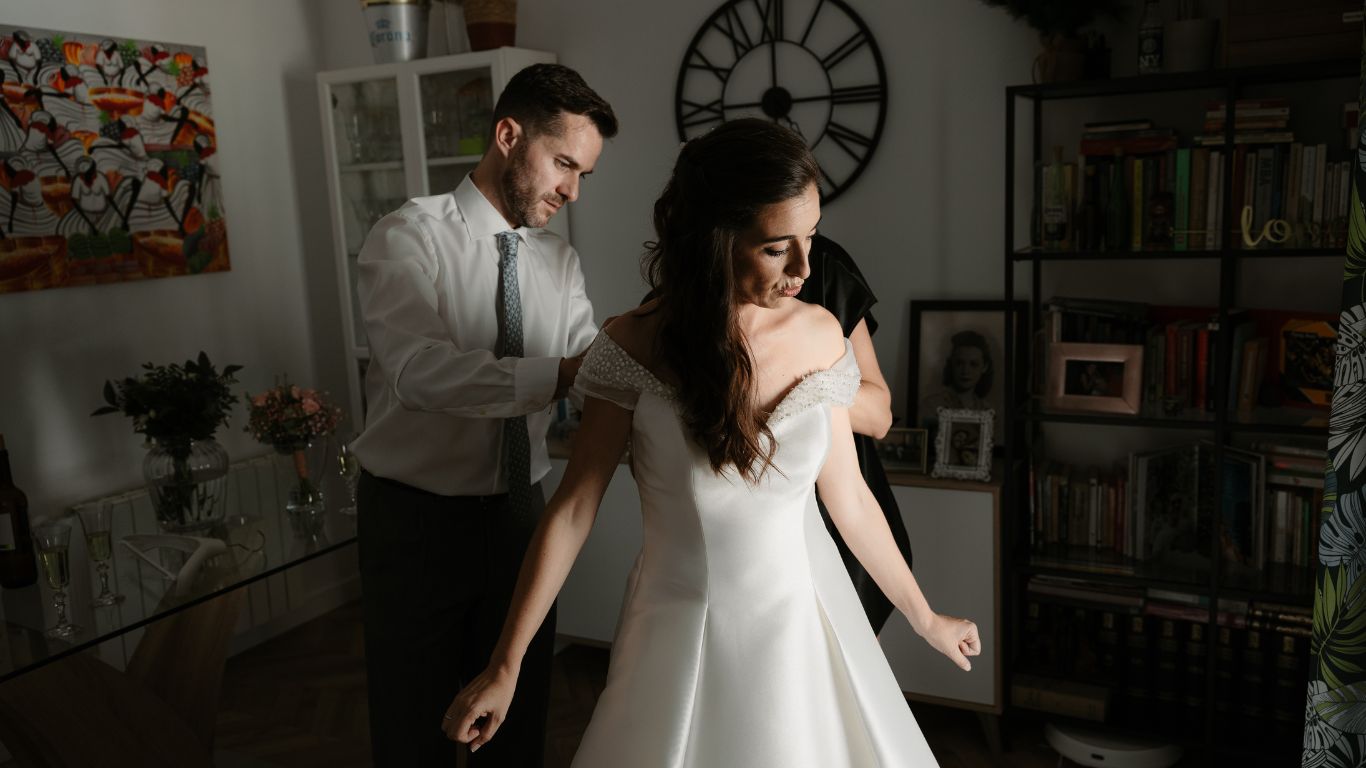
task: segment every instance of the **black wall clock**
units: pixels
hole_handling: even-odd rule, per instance
[[[822,202],[829,202],[850,186],[866,167],[882,134],[887,96],[885,71],[880,52],[867,26],[843,0],[728,0],[707,19],[690,42],[679,73],[675,97],[676,120],[680,138],[685,141],[727,120],[743,117],[767,118],[798,131],[806,140],[822,169]]]

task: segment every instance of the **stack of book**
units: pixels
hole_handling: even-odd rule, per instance
[[[1063,162],[1058,148],[1054,160],[1041,169],[1035,244],[1046,250],[1109,251],[1210,251],[1224,248],[1336,248],[1345,247],[1350,196],[1351,160],[1330,160],[1328,143],[1298,143],[1290,126],[1290,108],[1282,98],[1237,101],[1232,147],[1226,142],[1224,102],[1207,102],[1202,132],[1185,143],[1173,128],[1159,127],[1147,118],[1085,123],[1076,160]],[[1355,122],[1355,110],[1343,110],[1348,152],[1356,136],[1346,125]],[[1231,198],[1232,221],[1225,218],[1226,198]],[[1232,167],[1226,190],[1224,169],[1226,158]]]
[[[1050,461],[1037,474],[1036,494],[1030,540],[1035,549],[1045,552],[1076,552],[1076,564],[1086,563],[1088,571],[1132,573],[1132,566],[1121,561],[1107,561],[1097,558],[1098,551],[1110,552],[1132,558],[1132,536],[1125,526],[1133,521],[1128,505],[1127,473],[1119,470],[1085,469]]]
[[[1255,587],[1272,578],[1285,578],[1287,572],[1267,570],[1273,563],[1303,569],[1314,564],[1322,509],[1326,454],[1322,448],[1266,443],[1255,443],[1252,450],[1224,447],[1221,476],[1216,476],[1214,444],[1202,441],[1130,454],[1127,469],[1077,466],[1055,461],[1036,462],[1030,473],[1029,532],[1032,564],[1092,573],[1133,574],[1139,566],[1165,568],[1179,574],[1208,574],[1213,541],[1219,542],[1224,572]]]
[[[1234,106],[1234,142],[1246,144],[1267,144],[1293,141],[1293,134],[1289,129],[1290,108],[1284,98],[1237,100]],[[1202,134],[1195,137],[1196,144],[1208,146],[1221,146],[1225,143],[1227,104],[1223,101],[1207,102]]]
[[[1253,446],[1265,456],[1266,466],[1268,545],[1264,556],[1265,562],[1304,567],[1316,562],[1319,532],[1321,526],[1327,452],[1320,448],[1259,442]]]
[[[1219,312],[1214,308],[1158,306],[1129,302],[1055,296],[1045,303],[1036,342],[1036,360],[1047,360],[1049,344],[1072,343],[1143,345],[1142,402],[1148,413],[1171,413],[1177,410],[1213,413],[1216,405],[1220,336]],[[1336,319],[1332,316],[1271,310],[1232,308],[1228,313],[1230,354],[1225,394],[1228,407],[1245,413],[1257,406],[1297,405],[1325,410],[1331,401]],[[1047,365],[1035,367],[1033,386],[1036,393],[1048,392]]]
[[[1017,673],[1011,679],[1012,702],[1019,707],[1084,719],[1151,728],[1178,738],[1203,733],[1209,693],[1210,650],[1213,645],[1215,688],[1214,710],[1222,735],[1243,735],[1256,744],[1279,743],[1296,739],[1309,663],[1308,608],[1261,602],[1250,603],[1221,599],[1212,625],[1207,596],[1167,590],[1092,586],[1040,575],[1032,577],[1026,589],[1024,635]]]

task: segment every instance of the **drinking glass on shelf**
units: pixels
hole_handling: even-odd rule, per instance
[[[357,108],[346,115],[345,127],[350,151],[350,163],[363,163],[368,161],[370,153],[368,147],[370,137],[365,117]]]
[[[338,470],[347,490],[346,504],[337,511],[345,515],[355,515],[357,511],[356,493],[360,472],[360,467],[358,459],[350,447],[351,442],[357,437],[353,434],[341,442],[338,454]]]
[[[427,154],[429,158],[443,158],[452,154],[451,147],[451,131],[448,114],[445,110],[435,106],[427,112],[425,121]]]
[[[113,506],[110,501],[102,501],[95,505],[87,505],[80,508],[78,512],[84,532],[89,556],[96,566],[100,582],[100,593],[91,601],[94,606],[104,606],[115,605],[123,600],[124,596],[111,590],[109,582],[110,563],[113,551],[112,540],[112,528]]]
[[[65,520],[50,520],[36,525],[33,530],[33,538],[38,551],[40,566],[47,584],[54,592],[53,600],[57,613],[56,625],[44,632],[47,637],[57,639],[70,638],[82,630],[68,620],[66,590],[70,580],[69,551],[71,524]]]

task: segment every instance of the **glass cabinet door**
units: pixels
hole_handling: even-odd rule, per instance
[[[367,233],[381,217],[401,206],[407,197],[404,171],[400,116],[396,81],[391,78],[339,84],[332,86],[332,113],[340,194],[340,216],[344,232],[353,322],[352,338],[358,357],[369,353],[356,291],[356,267],[358,255]]]
[[[473,68],[423,74],[419,78],[419,95],[422,123],[423,148],[425,153],[425,182],[429,195],[452,191],[477,164],[488,144],[494,103],[491,73],[488,67]]]

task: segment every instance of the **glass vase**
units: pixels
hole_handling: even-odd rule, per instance
[[[229,454],[211,438],[203,440],[170,441],[162,440],[153,442],[143,462],[144,478],[159,525],[165,532],[186,533],[202,531],[222,522],[226,509],[227,476],[229,468]]]
[[[328,449],[327,438],[317,438],[311,441],[276,447],[277,451],[288,458],[292,478],[288,490],[285,508],[294,534],[308,538],[321,537],[326,511],[322,488],[322,482]]]

